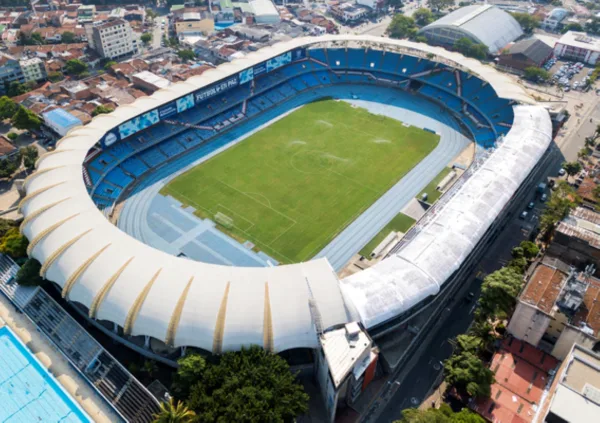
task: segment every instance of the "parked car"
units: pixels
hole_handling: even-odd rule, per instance
[[[541,203],[542,202],[546,202],[547,200],[547,194],[543,194],[540,198]]]
[[[528,212],[527,211],[523,211],[519,217],[521,220],[525,220],[527,218],[528,214]]]
[[[529,203],[527,207],[527,208],[531,210],[532,209],[534,209],[535,205],[535,204],[533,201]]]

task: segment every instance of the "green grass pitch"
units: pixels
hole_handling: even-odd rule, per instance
[[[415,127],[407,127],[397,120],[374,114],[341,101],[321,100],[304,106],[221,153],[174,179],[161,192],[195,208],[199,217],[213,219],[222,231],[241,241],[250,240],[259,249],[283,263],[308,261],[437,146],[440,136]]]

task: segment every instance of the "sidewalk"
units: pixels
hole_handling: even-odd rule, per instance
[[[61,384],[66,391],[75,399],[88,415],[98,423],[122,422],[123,420],[114,410],[109,407],[99,395],[70,364],[67,359],[58,352],[52,343],[40,333],[33,323],[23,314],[19,313],[9,300],[2,294],[0,294],[0,327],[7,325],[27,346],[37,358]]]

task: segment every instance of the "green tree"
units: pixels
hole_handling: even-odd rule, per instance
[[[487,349],[497,340],[497,335],[492,324],[487,320],[480,319],[476,319],[473,323],[469,330],[468,334],[474,337],[479,340],[479,346],[480,352]]]
[[[579,204],[581,200],[576,194],[573,188],[565,181],[558,181],[556,190],[553,191],[540,218],[540,229],[546,236],[548,239],[552,234],[553,230],[556,224],[568,216],[569,212]]]
[[[61,38],[62,43],[69,44],[74,43],[75,41],[75,35],[73,32],[65,31],[66,32],[62,33]]]
[[[33,146],[28,146],[21,149],[21,153],[23,157],[23,164],[25,168],[29,171],[31,171],[35,168],[35,164],[38,158],[39,154],[37,149]]]
[[[460,412],[455,412],[446,404],[441,404],[440,408],[431,408],[423,410],[415,409],[406,409],[402,411],[402,419],[394,423],[485,423],[484,419],[475,413],[464,407]]]
[[[188,398],[190,389],[196,382],[201,380],[206,368],[206,361],[200,354],[189,354],[178,360],[178,369],[174,376],[173,381],[172,388],[176,395],[182,398]]]
[[[525,259],[526,257],[529,261],[530,260],[534,259],[539,253],[540,249],[539,248],[534,242],[528,241],[522,241],[519,246],[523,251]]]
[[[24,32],[20,32],[19,36],[20,42],[23,45],[45,45],[45,41],[39,32],[35,32],[28,36]]]
[[[147,8],[145,11],[145,14],[148,19],[153,20],[158,16],[156,12],[152,9],[151,8]]]
[[[453,355],[444,362],[445,381],[461,392],[465,393],[472,397],[489,397],[491,384],[495,383],[494,374],[474,352],[464,351]]]
[[[6,219],[0,218],[0,240],[3,239],[8,231],[16,227],[16,223],[14,221]]]
[[[84,62],[78,59],[71,59],[66,62],[65,66],[66,72],[72,75],[80,75],[87,71],[88,69],[88,65]]]
[[[21,164],[22,158],[21,154],[17,152],[17,154],[13,156],[0,161],[0,178],[11,177],[19,168]]]
[[[539,28],[539,20],[531,15],[527,13],[511,13],[514,18],[520,25],[523,31],[527,34],[531,34],[535,28]]]
[[[0,119],[5,120],[13,117],[18,110],[19,106],[10,98],[6,96],[2,96],[0,99]]]
[[[429,9],[425,8],[419,8],[414,12],[412,16],[418,26],[421,27],[425,26],[434,21],[434,17],[432,12]]]
[[[308,408],[308,396],[290,371],[289,366],[281,357],[256,346],[236,352],[228,352],[219,357],[219,363],[207,365],[200,378],[192,387],[187,402],[188,406],[196,412],[199,421],[206,422],[291,422],[299,415],[306,412]]]
[[[575,161],[573,162],[567,162],[563,163],[562,168],[564,169],[568,176],[574,176],[582,170],[582,166],[580,162]]]
[[[169,398],[169,402],[162,402],[160,405],[160,409],[159,413],[155,414],[153,423],[191,423],[195,421],[196,414],[180,401],[174,402],[173,398]]]
[[[516,302],[516,298],[520,291],[523,283],[523,274],[514,267],[505,267],[486,276],[481,288],[481,295],[478,303],[479,307],[477,311],[479,317],[486,319],[489,318],[493,320],[499,318],[504,318],[509,315]]]
[[[29,110],[21,106],[20,105],[18,110],[13,116],[11,121],[13,126],[19,129],[28,130],[38,129],[41,125],[41,121],[39,117]]]
[[[476,43],[465,37],[462,37],[455,41],[454,49],[459,52],[466,56],[482,60],[486,58],[488,54],[488,50],[486,46],[482,44]]]
[[[19,83],[18,81],[14,81],[10,83],[10,84],[7,91],[8,96],[13,97],[19,96],[28,92],[29,90],[27,86],[27,85]]]
[[[112,108],[102,105],[98,105],[92,112],[92,117],[94,117],[100,114],[107,114],[112,112],[113,110]]]
[[[117,64],[117,62],[112,60],[107,62],[104,65],[104,69],[108,71],[112,66]]]
[[[428,3],[429,7],[433,10],[438,10],[438,11],[449,7],[454,6],[454,0],[429,0]]]
[[[600,33],[600,18],[593,18],[585,24],[585,31],[588,33],[595,35],[599,35]]]
[[[581,24],[577,23],[570,23],[566,25],[565,25],[561,31],[563,34],[569,31],[583,32],[584,30],[583,26]]]
[[[181,59],[185,61],[189,61],[194,60],[196,56],[193,50],[188,49],[185,49],[178,51],[177,54]]]
[[[20,233],[19,228],[16,227],[9,230],[2,239],[0,246],[0,252],[6,254],[10,256],[14,259],[23,258],[27,256],[26,250],[28,245],[28,239]]]
[[[144,44],[148,44],[152,39],[152,34],[148,32],[143,34],[142,34],[140,38],[141,40]]]
[[[61,72],[55,71],[48,73],[48,79],[52,82],[58,82],[64,79],[64,75]]]
[[[28,258],[18,271],[16,277],[16,281],[19,285],[30,286],[38,286],[42,284],[44,280],[40,275],[41,265],[36,259],[32,258]]]
[[[417,28],[414,19],[400,14],[396,14],[387,28],[387,32],[391,38],[411,38],[415,36],[417,32]]]
[[[154,376],[158,371],[158,367],[155,361],[153,360],[145,360],[141,369],[142,372],[148,375],[148,377],[154,377]]]
[[[7,136],[11,141],[15,141],[18,137],[17,133],[11,132],[7,134]]]
[[[524,75],[525,79],[535,82],[545,81],[549,80],[551,76],[549,72],[543,69],[533,66],[525,68]]]

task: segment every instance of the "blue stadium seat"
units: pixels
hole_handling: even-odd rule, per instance
[[[158,148],[169,158],[178,155],[186,149],[175,139],[170,139],[159,144]]]
[[[444,104],[450,109],[460,114],[462,104],[461,100],[457,97],[449,93],[434,86],[424,84],[419,91],[421,94]]]
[[[374,69],[372,70],[380,69],[381,65],[381,62],[383,58],[383,54],[381,51],[377,50],[370,50],[366,53],[365,58],[364,67],[367,69]]]
[[[120,166],[127,172],[133,175],[137,178],[143,174],[149,169],[147,165],[135,157],[131,157],[122,162]]]
[[[118,167],[116,167],[110,171],[104,179],[104,181],[107,181],[114,185],[116,185],[123,188],[130,184],[134,179],[124,173],[122,169]]]
[[[457,93],[457,87],[456,80],[455,76],[453,72],[445,69],[440,70],[424,75],[419,78],[430,83],[436,85],[441,88]]]
[[[323,48],[317,48],[315,49],[309,49],[308,52],[308,56],[324,64],[327,64],[328,62]]]
[[[93,185],[95,185],[102,177],[102,175],[100,173],[96,172],[91,169],[87,168],[88,173],[90,177],[90,179]]]
[[[348,67],[348,61],[345,49],[335,48],[327,48],[327,54],[329,61],[328,60],[329,66],[333,69],[344,69]]]
[[[116,200],[122,191],[122,189],[105,183],[106,182],[101,182],[95,192],[95,194],[106,198]]]
[[[106,169],[111,165],[117,161],[117,159],[106,151],[103,151],[90,162],[90,166],[97,170],[102,172]]]
[[[349,69],[361,69],[366,67],[365,62],[365,51],[362,49],[347,49],[348,65]]]
[[[139,154],[138,157],[150,167],[155,167],[166,161],[167,157],[159,150],[155,146]]]
[[[399,72],[398,70],[398,66],[400,59],[400,55],[395,53],[389,52],[384,52],[382,60],[379,69],[384,72],[391,73],[395,73]]]
[[[109,148],[109,153],[114,156],[121,160],[125,158],[128,155],[134,152],[133,148],[131,147],[127,141],[122,141],[116,143]]]

